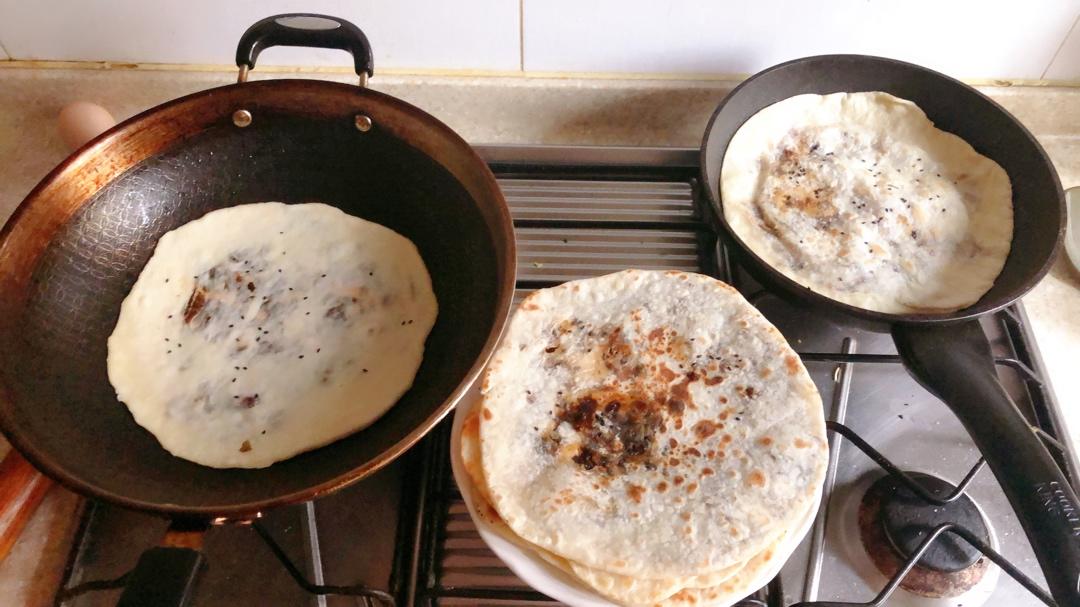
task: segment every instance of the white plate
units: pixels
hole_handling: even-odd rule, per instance
[[[519,578],[538,591],[550,597],[573,607],[617,607],[616,603],[610,601],[555,567],[551,566],[530,550],[518,546],[500,535],[477,513],[474,503],[474,487],[461,459],[460,438],[463,422],[480,398],[478,380],[457,404],[452,428],[451,443],[451,461],[453,474],[466,504],[470,515],[481,537],[489,547]],[[779,571],[812,526],[821,500],[821,488],[819,487],[811,506],[804,518],[778,549],[779,556],[768,569],[764,570],[748,585],[749,593],[766,585]],[[727,607],[745,597],[737,597],[729,601],[709,604],[713,607]]]

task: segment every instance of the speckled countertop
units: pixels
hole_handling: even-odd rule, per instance
[[[715,81],[434,77],[430,76],[381,76],[372,80],[372,87],[405,100],[434,114],[472,143],[507,143],[697,147],[707,119],[717,104],[737,83],[732,81]],[[103,105],[121,120],[152,106],[189,93],[236,81],[232,71],[171,71],[91,69],[40,69],[0,65],[0,222],[5,221],[25,195],[67,153],[56,132],[56,116],[63,104],[82,99]],[[1076,449],[1080,445],[1080,275],[1062,255],[1046,278],[1023,300]],[[0,569],[0,593],[6,605],[50,605],[75,523],[78,499],[62,489],[54,488]],[[1035,134],[1052,158],[1064,187],[1080,186],[1080,88],[991,86],[979,88],[1011,111]],[[355,77],[343,74],[302,75],[352,83]],[[0,440],[0,456],[9,448]],[[288,77],[282,74],[259,75],[255,77]]]

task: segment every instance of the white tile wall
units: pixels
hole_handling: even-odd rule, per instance
[[[1044,75],[1044,78],[1050,79],[1080,81],[1080,17],[1075,22],[1068,36],[1058,51],[1056,56]]]
[[[348,19],[364,30],[373,47],[376,67],[516,70],[520,69],[519,0],[458,0],[451,2],[416,0],[141,0],[0,0],[0,42],[15,59],[33,59],[216,64],[232,64],[238,39],[248,26],[267,15],[290,12],[321,12]],[[350,65],[342,51],[275,48],[260,55],[260,63],[282,65]]]
[[[790,58],[820,53],[851,52],[885,55],[920,63],[963,78],[1080,79],[1080,27],[1072,28],[1080,13],[1080,0],[627,0],[207,0],[157,2],[144,0],[0,0],[0,58],[29,59],[216,64],[231,64],[236,41],[246,27],[262,16],[289,11],[325,12],[352,20],[363,28],[373,43],[377,68],[509,71],[705,74],[748,74]],[[271,49],[260,58],[263,65],[349,65],[340,51]]]
[[[919,63],[959,77],[1040,78],[1080,11],[1079,0],[820,0],[816,1],[782,0],[725,1],[673,0],[662,2],[648,0],[524,0],[524,65],[528,71],[674,72],[679,73],[751,73],[784,60],[821,53],[848,52],[883,55]]]

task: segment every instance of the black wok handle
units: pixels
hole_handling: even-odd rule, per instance
[[[346,20],[326,15],[307,13],[289,13],[267,17],[250,26],[241,37],[236,52],[236,64],[241,70],[240,81],[246,80],[247,71],[255,68],[257,58],[261,51],[274,46],[313,47],[345,50],[352,55],[356,73],[360,76],[362,86],[373,73],[373,58],[371,48],[366,36],[357,26]]]
[[[990,346],[977,320],[957,324],[893,326],[893,338],[908,370],[921,384],[945,402],[966,427],[989,464],[1017,514],[1037,556],[1052,595],[1059,605],[1080,605],[1080,508],[1075,492],[1050,454],[998,381]]]
[[[201,574],[206,567],[206,561],[200,550],[208,524],[205,520],[173,520],[160,545],[144,552],[127,579],[117,607],[185,607],[190,606]]]

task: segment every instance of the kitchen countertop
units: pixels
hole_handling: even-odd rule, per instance
[[[438,117],[472,143],[698,147],[707,120],[717,104],[738,82],[734,81],[637,80],[506,77],[380,76],[372,79],[371,87],[403,99]],[[156,104],[193,92],[235,82],[235,72],[223,70],[199,71],[135,69],[59,69],[0,63],[0,222],[4,222],[31,188],[67,154],[56,130],[56,117],[61,107],[75,99],[102,104],[120,121]],[[1062,253],[1048,276],[1023,300],[1075,449],[1080,450],[1080,375],[1075,368],[1080,356],[1080,276]],[[12,604],[50,605],[74,528],[79,499],[61,488],[53,488],[0,569],[0,595]],[[1080,87],[1001,85],[978,87],[1018,117],[1038,138],[1054,162],[1064,187],[1080,186]],[[351,83],[356,77],[337,72],[300,75]],[[289,77],[285,73],[253,73],[252,79]],[[9,448],[0,438],[0,456]]]

